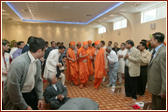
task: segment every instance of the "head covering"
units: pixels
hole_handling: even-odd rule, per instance
[[[88,43],[92,43],[93,42],[89,40]]]
[[[71,41],[70,44],[71,45],[75,45],[75,41]]]
[[[78,44],[81,44],[81,42],[78,42]]]
[[[95,43],[95,45],[99,44],[100,42],[98,39]]]
[[[88,42],[86,40],[84,43],[83,41],[83,46],[88,44]]]

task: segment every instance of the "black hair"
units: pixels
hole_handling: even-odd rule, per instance
[[[18,41],[20,42],[17,42],[18,47],[19,46],[23,43],[25,42],[21,41]]]
[[[131,40],[127,40],[126,42],[127,44],[131,44],[131,46],[134,46],[134,42]]]
[[[66,56],[65,54],[62,58],[62,59],[66,57]]]
[[[121,43],[125,46],[127,45],[125,43]]]
[[[11,43],[7,40],[2,40],[2,45],[3,45],[6,46],[4,45]]]
[[[95,46],[95,43],[92,43],[92,46]]]
[[[62,41],[61,44],[64,44]]]
[[[46,41],[45,44],[46,45],[49,43]]]
[[[51,46],[53,42],[54,42],[56,41],[52,41],[51,44]]]
[[[146,42],[144,43],[148,42],[144,39],[142,39],[141,42]]]
[[[61,43],[59,42],[57,42],[57,45]]]
[[[165,38],[164,34],[160,33],[161,32],[157,32],[151,35],[154,36],[155,40],[156,38],[159,44],[160,43],[164,42],[164,38]]]
[[[27,43],[30,44],[32,39],[34,38],[34,36],[30,36],[28,39]]]
[[[112,41],[108,41],[111,43],[112,45]]]
[[[137,47],[138,50],[139,46],[139,44]]]
[[[102,39],[101,43],[104,45],[105,45],[105,43]]]
[[[63,50],[61,49],[66,49],[66,47],[64,46],[59,46],[59,49]]]
[[[32,41],[29,46],[29,51],[33,52],[33,53],[37,52],[37,50],[41,49],[43,51],[45,48],[45,41],[41,38],[34,37],[32,40]]]
[[[116,41],[115,43],[118,45],[118,43]]]
[[[146,43],[145,42],[141,42],[139,43],[143,45],[141,46],[144,46],[146,49]]]

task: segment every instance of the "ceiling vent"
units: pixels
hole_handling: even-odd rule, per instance
[[[130,6],[135,7],[136,7],[142,4],[138,3],[135,3]]]
[[[87,14],[86,16],[93,16],[91,14]]]
[[[29,10],[27,9],[22,9],[23,12],[29,12]]]

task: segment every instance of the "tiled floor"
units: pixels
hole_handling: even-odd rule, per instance
[[[84,97],[89,98],[97,102],[99,105],[100,110],[134,110],[133,106],[132,108],[131,106],[137,102],[141,101],[144,102],[150,102],[151,100],[151,94],[150,94],[147,89],[145,93],[146,96],[145,97],[139,96],[141,97],[138,97],[137,101],[132,101],[132,98],[130,97],[124,97],[125,94],[124,89],[124,81],[123,79],[123,84],[121,86],[121,92],[119,93],[114,93],[111,89],[111,88],[104,86],[108,84],[106,83],[102,84],[99,91],[97,91],[95,90],[93,85],[94,81],[88,81],[87,86],[89,87],[87,88],[80,89],[79,86],[73,86],[69,83],[71,82],[66,81],[65,84],[67,87],[68,92],[67,96],[72,98],[79,97]],[[46,104],[44,100],[44,110],[48,110],[50,109],[49,104]],[[48,86],[48,82],[44,82],[43,85],[43,90]],[[141,107],[139,110],[142,109]]]

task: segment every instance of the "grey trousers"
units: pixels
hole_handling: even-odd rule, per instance
[[[115,86],[116,85],[117,77],[118,70],[119,66],[119,62],[116,62],[112,64],[109,63],[108,66],[109,64],[109,84],[113,86]]]

